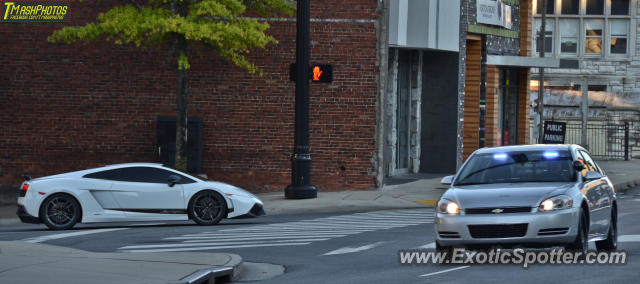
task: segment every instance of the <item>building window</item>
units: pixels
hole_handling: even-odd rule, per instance
[[[594,57],[598,56],[607,57],[620,57],[629,56],[631,52],[629,46],[630,42],[636,35],[636,29],[631,27],[631,13],[636,7],[635,2],[628,0],[535,0],[534,4],[536,13],[534,22],[533,49],[536,53],[540,53],[540,47],[544,37],[545,43],[545,56]],[[544,36],[540,35],[541,25],[541,17],[540,13],[542,1],[547,1],[548,11],[546,31]]]
[[[553,32],[555,29],[554,24],[554,20],[547,19],[546,23],[545,32],[545,52],[548,56],[552,56],[553,46]],[[538,54],[541,50],[542,42],[541,33],[541,29],[542,19],[536,19],[535,24],[536,28],[535,33],[536,34],[535,49]]]
[[[554,0],[546,0],[547,15],[548,14],[554,14],[555,6]],[[535,4],[536,4],[536,14],[541,14],[543,5],[543,0],[537,0]]]
[[[594,19],[592,20],[584,20],[585,30],[585,38],[586,36],[585,45],[585,55],[600,55],[602,52],[602,44],[603,30],[604,20],[599,20]]]
[[[589,15],[603,15],[604,13],[604,0],[587,0],[586,3],[586,14]]]
[[[578,19],[559,19],[560,43],[560,53],[564,55],[577,55],[578,49],[578,43],[579,27],[580,23]]]
[[[610,20],[610,32],[611,36],[610,43],[610,52],[612,55],[627,54],[627,44],[628,34],[629,20]]]
[[[629,15],[629,0],[611,0],[611,15]]]
[[[561,14],[564,15],[578,15],[579,11],[579,0],[562,0],[561,9]]]

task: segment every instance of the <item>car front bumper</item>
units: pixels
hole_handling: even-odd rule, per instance
[[[516,213],[493,214],[448,215],[448,214],[437,213],[435,225],[436,239],[440,246],[488,245],[494,245],[563,244],[569,243],[576,239],[579,220],[579,207],[550,212]]]
[[[29,223],[36,224],[41,223],[41,220],[37,217],[31,215],[27,213],[24,206],[20,205],[18,205],[17,211],[16,213],[17,215],[23,223]]]
[[[265,212],[262,204],[256,203],[247,214],[241,215],[233,218],[237,219],[250,218],[254,218],[266,215],[266,212]]]

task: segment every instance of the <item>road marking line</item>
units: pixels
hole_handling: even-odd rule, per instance
[[[409,221],[418,222],[428,220],[433,220],[433,216],[411,217],[412,218],[398,217],[388,217],[366,216],[353,216],[348,218],[337,218],[321,220],[319,221],[337,221],[335,220],[342,221],[353,221],[366,220],[370,222],[382,221],[387,222],[392,222]]]
[[[200,236],[189,236],[187,235],[179,237],[180,239],[207,239],[226,238],[249,237],[260,237],[283,236],[290,236],[295,237],[303,235],[314,235],[318,236],[331,235],[344,235],[362,233],[359,231],[337,231],[333,232],[300,232],[290,233],[286,232],[284,233],[280,232],[266,233],[244,234],[228,234],[216,235],[216,234]],[[178,237],[172,237],[173,239]]]
[[[236,235],[241,234],[262,233],[260,232],[278,231],[283,233],[292,232],[339,232],[343,231],[362,232],[368,232],[376,229],[361,229],[339,228],[280,228],[274,229],[270,228],[268,229],[257,229],[238,231],[222,231],[222,233],[227,234],[234,234]]]
[[[249,233],[232,233],[210,234],[184,235],[181,237],[190,238],[198,238],[219,237],[234,236],[232,237],[244,236],[246,237],[251,236],[265,236],[288,235],[292,235],[292,236],[304,234],[315,234],[319,235],[326,234],[346,234],[359,233],[363,230],[347,230],[337,231],[333,231],[290,231],[284,232],[280,231],[270,232],[265,232],[255,233],[257,232]]]
[[[386,242],[377,242],[375,243],[359,247],[346,247],[342,248],[323,254],[324,255],[334,255],[352,253],[358,252],[371,249],[384,243]]]
[[[115,231],[125,230],[129,228],[113,228],[111,229],[102,229],[88,230],[68,233],[56,234],[37,237],[26,239],[22,241],[32,243],[38,243],[42,242],[70,237],[73,237],[85,235],[100,233]]]
[[[449,272],[466,268],[471,267],[469,266],[459,266],[461,267],[457,267],[449,269],[439,271],[431,273],[420,275],[420,277],[426,277],[430,276],[444,273]]]
[[[621,235],[619,236],[618,237],[618,242],[640,242],[640,235]]]
[[[298,239],[318,237],[328,238],[341,237],[348,236],[344,234],[326,235],[321,235],[321,236],[310,234],[306,235],[294,236],[280,236],[260,237],[260,240],[275,239],[289,239],[293,240]],[[228,237],[224,238],[215,238],[199,239],[195,239],[185,240],[184,242],[190,243],[193,242],[200,242],[216,240],[247,240],[249,241],[256,240],[256,237],[239,238],[235,237]],[[180,240],[183,238],[166,238],[163,240]]]
[[[305,242],[303,243],[296,243],[262,244],[239,245],[223,246],[196,247],[194,248],[184,248],[162,249],[138,250],[123,250],[123,252],[139,253],[140,252],[146,253],[153,252],[166,252],[189,251],[193,251],[210,250],[221,249],[240,248],[263,247],[283,246],[306,245],[310,244],[310,242]]]
[[[429,243],[419,247],[416,248],[418,249],[435,249],[435,242],[430,242],[432,243]]]
[[[359,221],[361,222],[353,221],[331,220],[329,225],[335,225],[333,224],[344,225],[351,225],[372,226],[376,226],[403,225],[407,224],[408,225],[412,225],[421,224],[424,222],[410,222],[394,221],[372,222],[365,222]],[[317,224],[319,223],[322,224],[324,223],[318,222],[313,222]]]
[[[354,218],[342,219],[337,219],[325,220],[328,222],[332,222],[336,221],[341,222],[350,222],[361,223],[366,220],[366,223],[370,223],[374,224],[379,223],[383,224],[386,223],[395,223],[393,224],[402,223],[414,223],[418,224],[423,223],[427,221],[433,220],[433,217],[426,217],[419,220],[417,219],[402,219],[394,218],[376,219],[368,217],[352,217]]]
[[[211,246],[229,245],[246,244],[257,244],[280,243],[284,243],[291,242],[291,240],[270,240],[272,241],[260,242],[262,241],[240,242],[221,242],[213,243],[215,242],[197,243],[179,243],[171,244],[149,245],[141,245],[127,246],[119,248],[117,249],[121,250],[143,249],[148,248],[160,248],[183,247],[187,247],[204,246],[202,245]],[[329,240],[329,238],[318,238],[316,239],[302,239],[294,240],[297,242],[309,242]]]
[[[433,206],[437,204],[438,200],[414,200],[414,202],[427,205]]]
[[[401,216],[414,217],[433,216],[435,213],[435,211],[431,212],[404,212],[406,213],[401,212],[390,214],[370,213],[357,213],[350,216],[365,216],[386,217]]]

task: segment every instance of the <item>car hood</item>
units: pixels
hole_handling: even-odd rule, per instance
[[[249,192],[245,190],[235,186],[226,183],[214,181],[205,181],[204,183],[208,186],[209,186],[222,191],[225,193],[228,193],[233,195],[237,195],[241,196],[254,198],[258,199],[256,196]]]
[[[471,208],[511,207],[537,207],[543,199],[557,195],[562,194],[574,186],[574,183],[537,183],[488,184],[461,186],[451,188],[441,197],[458,202],[462,209]]]

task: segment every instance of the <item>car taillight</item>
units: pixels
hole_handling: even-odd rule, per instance
[[[29,184],[23,184],[21,190],[26,192],[29,188]]]

